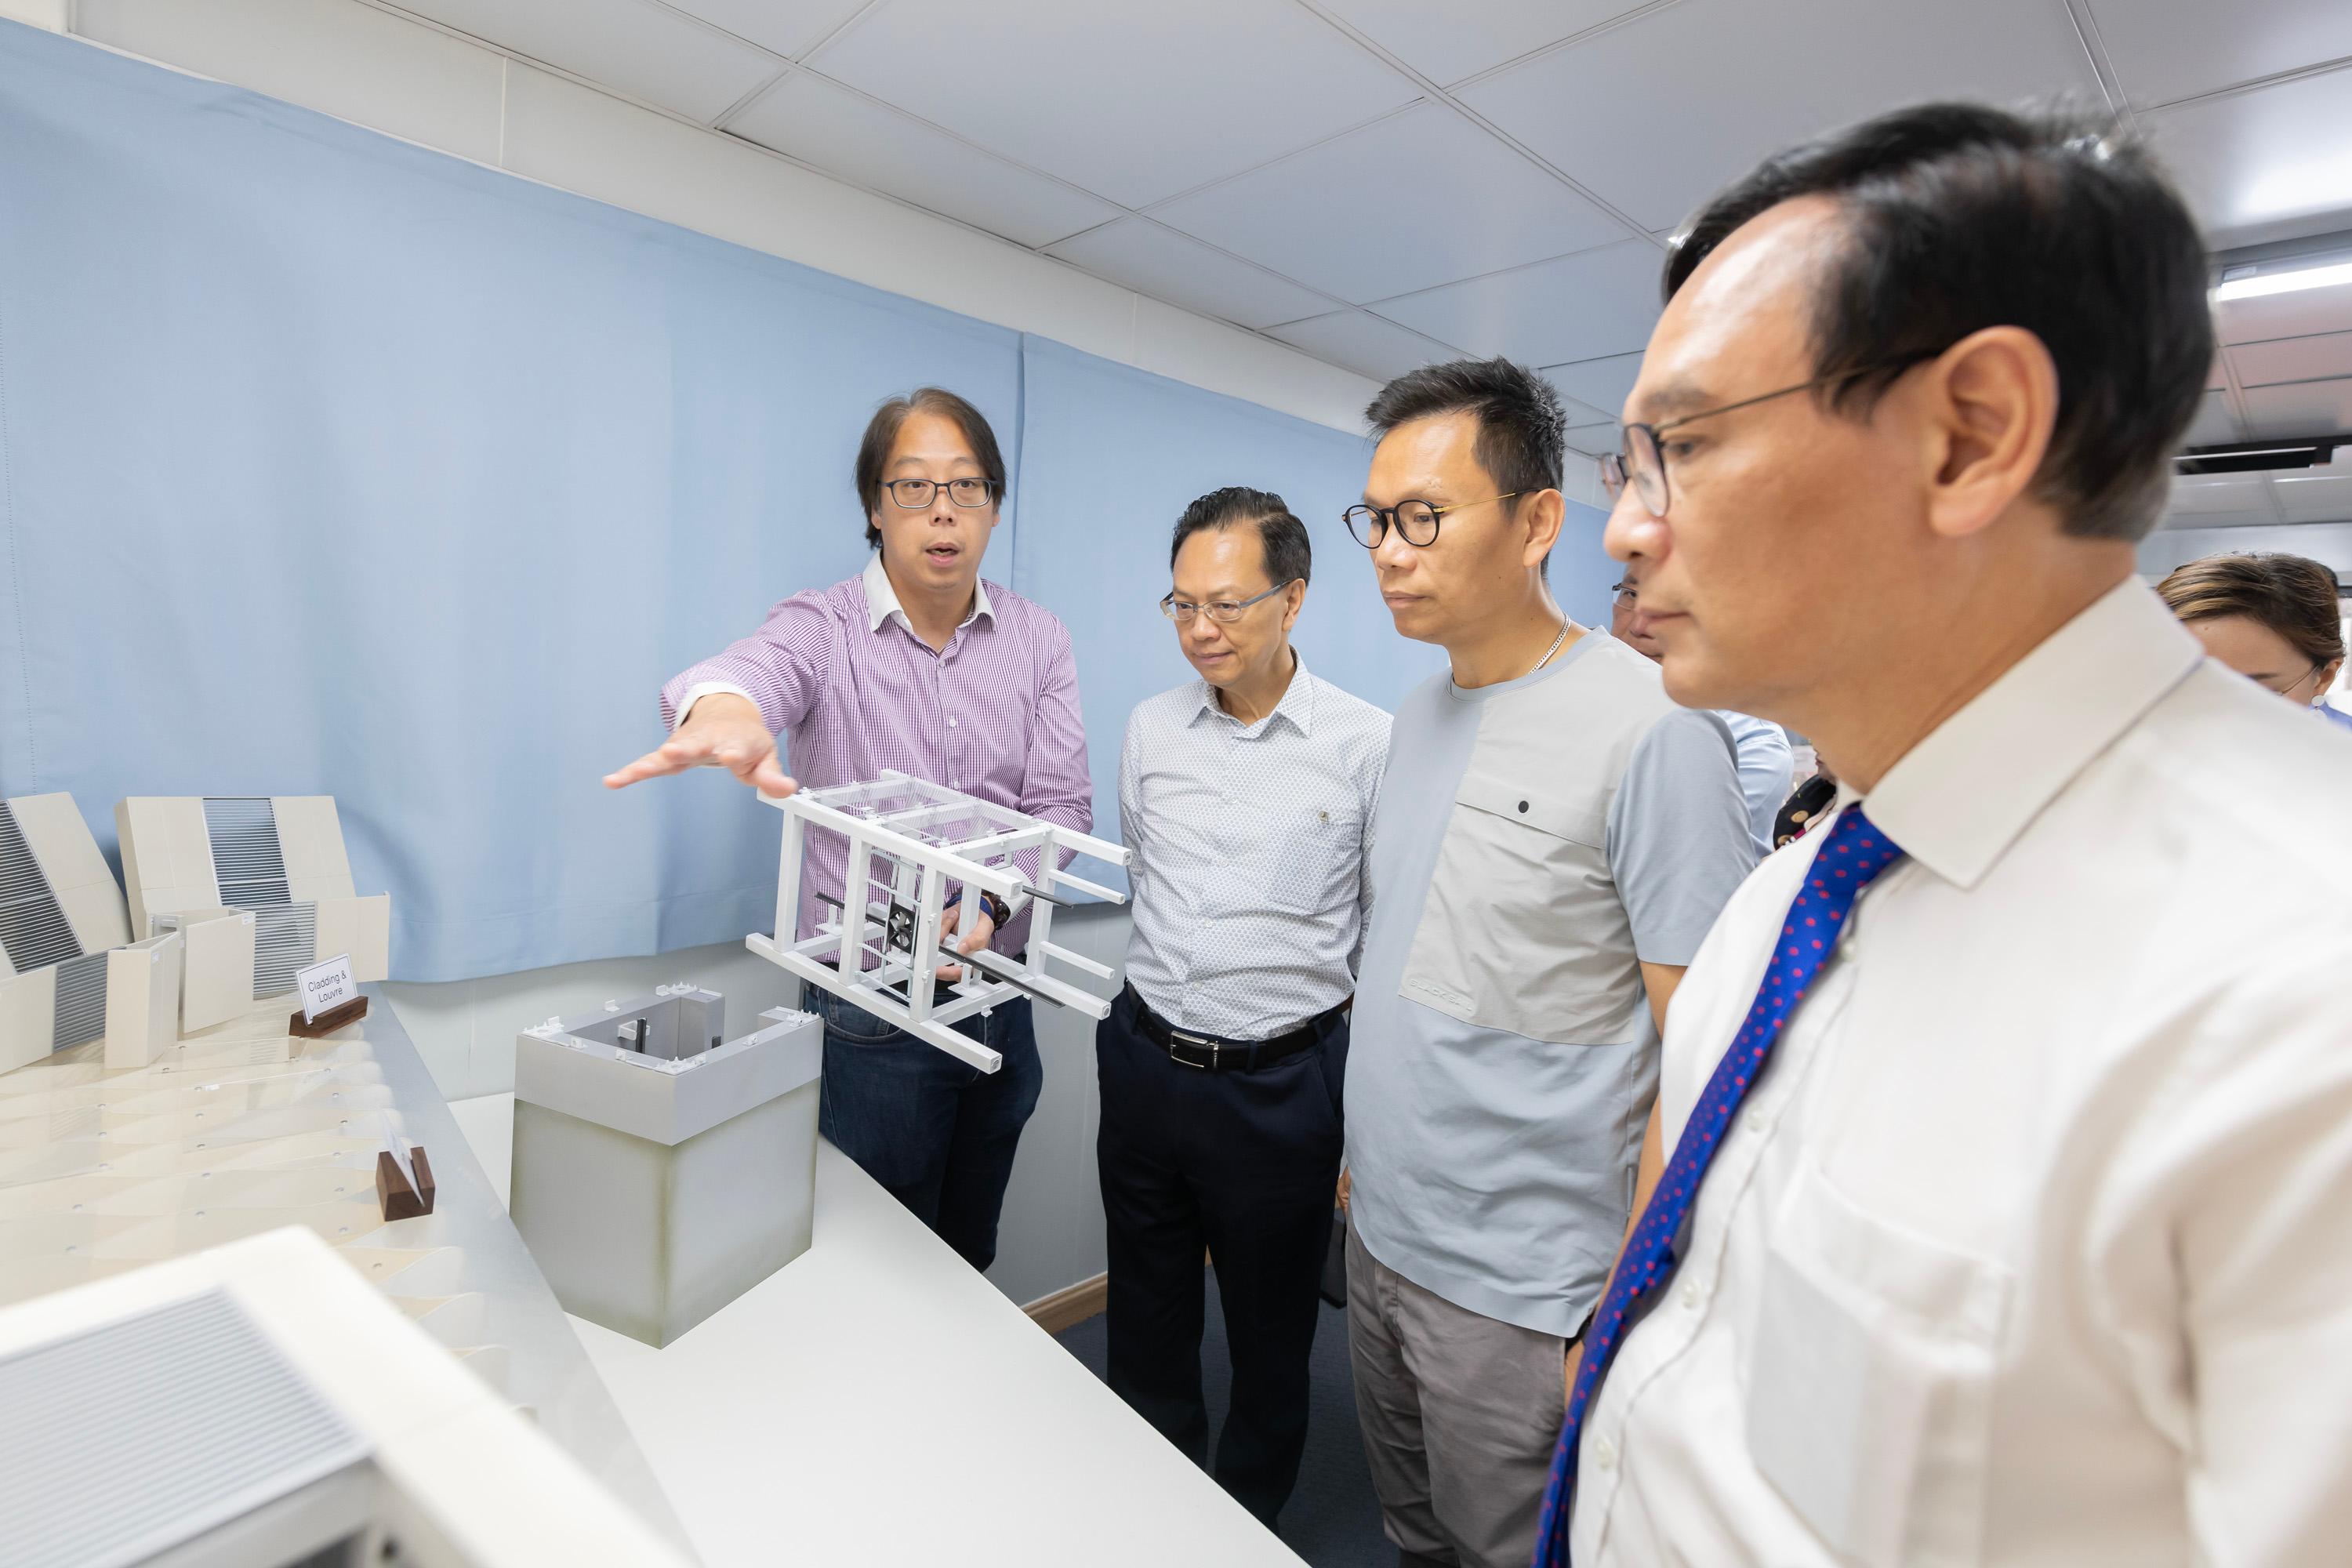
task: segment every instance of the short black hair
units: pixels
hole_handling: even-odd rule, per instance
[[[1479,426],[1473,455],[1506,491],[1524,496],[1562,487],[1565,420],[1558,395],[1549,382],[1528,368],[1500,357],[1489,360],[1465,360],[1427,365],[1390,381],[1366,408],[1366,418],[1376,439],[1409,422],[1461,412],[1475,414]]]
[[[1260,538],[1270,583],[1278,586],[1293,580],[1307,583],[1311,575],[1311,547],[1307,529],[1278,494],[1234,485],[1202,495],[1187,507],[1176,523],[1171,548],[1171,570],[1184,542],[1194,533],[1255,522]]]
[[[879,548],[882,537],[870,520],[882,507],[883,475],[898,435],[908,416],[919,411],[949,418],[959,426],[990,485],[992,496],[1001,502],[1006,489],[1006,468],[990,423],[971,402],[953,393],[935,386],[922,386],[905,395],[887,399],[877,407],[860,443],[855,464],[855,483],[866,521],[866,540],[870,548]]]
[[[1904,109],[1773,156],[1707,204],[1671,248],[1663,281],[1668,299],[1731,234],[1764,212],[1798,196],[1828,195],[1843,210],[1848,236],[1811,303],[1814,372],[1833,380],[1820,394],[1826,407],[1864,419],[1901,372],[1979,330],[2006,324],[2033,332],[2053,355],[2061,391],[2052,441],[2037,480],[2037,494],[2063,511],[2068,534],[2133,542],[2155,524],[2168,493],[2170,458],[2193,416],[2216,351],[2206,293],[2208,260],[2193,218],[2147,149],[2105,118],[2060,112],[2018,113],[1971,103],[1934,103]]]

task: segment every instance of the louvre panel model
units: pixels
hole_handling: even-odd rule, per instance
[[[215,1289],[0,1360],[0,1517],[8,1521],[8,1562],[25,1568],[74,1568],[99,1563],[138,1563],[238,1517],[264,1499],[283,1496],[368,1458],[368,1447],[297,1373],[222,1289]]]
[[[1125,896],[1066,871],[1070,858],[1084,854],[1125,868],[1128,849],[893,770],[877,779],[762,798],[785,814],[774,935],[748,936],[747,946],[796,975],[984,1072],[998,1071],[1002,1057],[950,1026],[1023,995],[1105,1018],[1110,1003],[1047,971],[1052,963],[1108,982],[1113,970],[1051,942],[1052,916],[1076,895],[1122,904]],[[950,884],[969,897],[983,890],[1003,900],[1034,900],[1026,956],[957,952],[943,921]],[[809,831],[836,833],[847,840],[845,903],[816,895],[832,909],[814,936],[798,936],[803,855]],[[942,963],[961,967],[960,982],[938,978]]]
[[[71,959],[58,965],[55,998],[55,1018],[52,1049],[64,1049],[99,1038],[106,1033],[110,954],[102,952]]]
[[[83,949],[7,802],[0,802],[0,951],[16,973],[81,956]]]
[[[205,797],[203,805],[221,902],[227,906],[253,909],[287,905],[292,899],[272,801],[266,797]]]
[[[280,994],[294,989],[299,971],[313,963],[317,955],[317,905],[306,903],[257,909],[253,994],[256,999]]]

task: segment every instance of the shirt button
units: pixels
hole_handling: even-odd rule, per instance
[[[1704,1294],[1699,1285],[1696,1281],[1685,1282],[1681,1291],[1681,1299],[1684,1306],[1690,1310],[1696,1310],[1703,1303]]]
[[[1748,1130],[1753,1134],[1760,1136],[1769,1131],[1772,1124],[1772,1120],[1769,1113],[1761,1110],[1755,1110],[1748,1112],[1746,1121]]]
[[[958,721],[955,717],[950,716],[947,721],[948,727],[954,728],[958,726]]]
[[[1608,1436],[1598,1436],[1593,1445],[1593,1460],[1598,1468],[1604,1470],[1613,1468],[1617,1456],[1616,1446]]]

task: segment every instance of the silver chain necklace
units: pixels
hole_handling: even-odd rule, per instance
[[[1546,651],[1528,674],[1532,675],[1545,667],[1556,654],[1563,644],[1570,626],[1568,618],[1563,616],[1559,633]]]

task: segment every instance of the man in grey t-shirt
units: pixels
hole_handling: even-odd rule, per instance
[[[1625,1230],[1657,1074],[1658,1024],[1684,966],[1756,858],[1730,736],[1718,716],[1674,705],[1653,662],[1604,633],[1575,626],[1552,601],[1542,574],[1562,521],[1560,410],[1547,383],[1500,360],[1431,366],[1391,383],[1368,411],[1381,442],[1350,528],[1368,547],[1399,632],[1446,647],[1452,670],[1409,693],[1397,714],[1368,864],[1375,898],[1360,967],[1347,1098],[1350,1341],[1360,1423],[1388,1531],[1404,1563],[1518,1568],[1532,1556],[1538,1507],[1563,1411],[1562,1358],[1593,1307]]]

